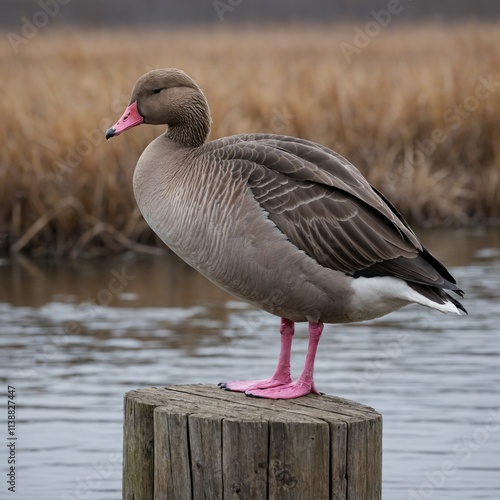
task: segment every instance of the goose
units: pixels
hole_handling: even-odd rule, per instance
[[[281,318],[280,332],[281,346],[276,372],[268,379],[220,382],[220,387],[255,397],[274,399],[291,399],[318,392],[314,382],[314,362],[325,323],[340,324],[374,319],[413,303],[447,313],[468,313],[463,305],[448,292],[463,296],[463,292],[447,269],[424,247],[408,224],[392,204],[364,178],[357,168],[339,154],[319,144],[299,138],[265,133],[235,135],[207,142],[211,126],[211,113],[204,93],[191,77],[179,69],[155,69],[140,77],[133,89],[129,105],[117,123],[106,132],[106,140],[140,124],[165,124],[166,131],[150,143],[139,158],[133,177],[134,196],[145,220],[162,241],[182,259],[217,285],[236,297]],[[296,322],[308,322],[309,339],[304,368],[297,380],[291,381],[290,357]]]

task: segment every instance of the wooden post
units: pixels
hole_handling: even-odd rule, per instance
[[[310,395],[294,400],[274,401],[247,397],[243,394],[225,391],[213,385],[180,385],[161,388],[148,388],[126,392],[124,406],[124,437],[123,500],[177,500],[220,499],[375,500],[381,499],[382,434],[382,417],[373,409],[348,400],[335,397]]]

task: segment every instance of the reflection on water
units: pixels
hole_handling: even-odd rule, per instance
[[[18,499],[118,499],[121,493],[122,396],[132,388],[180,383],[216,383],[222,379],[267,377],[274,369],[279,348],[278,319],[233,299],[168,253],[163,257],[125,256],[100,261],[65,263],[19,259],[0,262],[0,346],[0,373],[5,389],[9,383],[16,387],[18,410]],[[500,488],[500,346],[498,301],[500,297],[500,231],[478,230],[423,234],[424,242],[451,267],[466,292],[469,317],[446,316],[414,306],[372,322],[326,327],[317,361],[317,385],[321,390],[375,407],[384,417],[384,499],[497,499]],[[301,368],[306,348],[306,327],[298,327],[292,360],[296,372]],[[3,472],[7,460],[2,450],[0,457]],[[2,481],[1,497],[8,486]]]

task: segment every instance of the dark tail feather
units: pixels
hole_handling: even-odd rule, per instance
[[[451,296],[441,288],[410,282],[407,281],[407,284],[413,289],[425,297],[439,304],[443,304],[448,301],[454,304],[458,309],[462,311],[466,314],[468,313],[464,306],[457,300]],[[464,293],[460,290],[452,290],[457,293],[462,292],[461,297]]]

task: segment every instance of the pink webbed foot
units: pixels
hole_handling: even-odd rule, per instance
[[[311,393],[319,395],[320,393],[315,386],[314,382],[307,382],[300,378],[296,381],[282,386],[260,389],[250,389],[245,392],[247,396],[260,398],[273,399],[294,399]]]
[[[274,388],[283,386],[288,385],[292,382],[291,377],[281,379],[273,377],[268,379],[248,381],[240,381],[222,382],[218,384],[221,388],[231,391],[240,392],[246,392],[250,390],[254,390]]]
[[[274,388],[290,384],[292,380],[290,372],[290,355],[292,340],[294,333],[294,322],[282,317],[280,330],[281,338],[281,345],[280,354],[277,367],[273,376],[267,379],[248,381],[240,381],[222,382],[218,384],[221,388],[232,391],[239,392],[246,392],[250,390],[265,389]]]
[[[318,345],[323,329],[323,323],[309,322],[309,343],[304,368],[297,381],[283,386],[267,388],[249,389],[244,393],[248,396],[272,399],[294,399],[311,393],[319,394],[314,384],[314,362]]]

